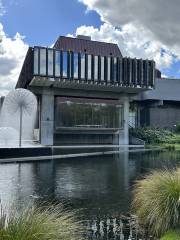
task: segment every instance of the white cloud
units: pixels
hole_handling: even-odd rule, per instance
[[[17,83],[18,78],[28,47],[28,45],[24,42],[24,38],[18,33],[12,38],[8,37],[4,32],[2,24],[0,22],[0,95],[5,95],[9,92],[8,91],[14,88],[16,83]]]
[[[165,44],[170,46],[174,46],[179,45],[180,41],[180,35],[179,26],[180,16],[179,12],[180,6],[180,1],[178,0],[168,1],[170,0],[110,0],[112,1],[106,0],[78,0],[84,3],[88,8],[88,9],[97,11],[101,17],[102,21],[108,22],[115,26],[122,26],[126,24],[132,23],[135,25],[141,24],[145,28],[152,32],[156,38]]]
[[[86,5],[88,10],[95,10],[100,16],[103,23],[99,30],[92,27],[87,27],[83,26],[77,29],[77,32],[81,32],[81,34],[87,32],[88,35],[92,34],[94,39],[105,40],[111,40],[118,43],[122,52],[126,55],[130,56],[148,58],[153,58],[156,62],[158,67],[162,69],[170,67],[174,60],[175,61],[180,60],[180,33],[179,28],[180,16],[179,12],[180,6],[180,0],[175,0],[171,1],[167,0],[111,0],[78,0]]]
[[[126,24],[120,29],[113,27],[110,23],[105,23],[101,25],[100,29],[96,28],[92,26],[83,26],[79,27],[76,31],[76,35],[80,34],[85,35],[91,35],[92,40],[97,40],[101,41],[117,43],[119,47],[122,52],[123,56],[127,56],[147,59],[153,59],[157,62],[157,67],[162,69],[170,66],[174,60],[173,54],[169,51],[167,47],[157,40],[152,40],[153,38],[151,32],[147,31],[142,27],[138,29],[132,24]],[[143,39],[142,37],[143,34]]]

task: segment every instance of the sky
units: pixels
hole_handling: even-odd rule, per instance
[[[154,59],[157,67],[161,70],[164,77],[180,78],[180,26],[179,28],[180,16],[179,12],[180,6],[180,0],[175,0],[171,1],[167,0],[76,0],[0,0],[0,95],[6,95],[9,90],[13,89],[17,81],[27,50],[29,46],[51,46],[55,42],[59,35],[66,35],[74,37],[78,34],[89,35],[95,40],[117,43],[123,55],[131,57]]]

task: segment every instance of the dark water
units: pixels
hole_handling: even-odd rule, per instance
[[[50,201],[54,200],[59,201],[65,201],[71,208],[83,208],[83,214],[86,219],[93,219],[96,217],[113,217],[124,212],[125,214],[129,211],[132,194],[133,185],[134,181],[155,168],[171,168],[180,163],[180,152],[141,152],[137,153],[124,153],[112,155],[69,159],[44,162],[13,164],[0,164],[0,197],[3,205],[7,205],[14,204],[21,207],[25,203],[37,201]]]

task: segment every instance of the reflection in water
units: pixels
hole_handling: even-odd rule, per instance
[[[141,177],[153,168],[174,167],[180,159],[180,153],[174,152],[140,152],[138,153],[121,153],[114,155],[74,159],[59,160],[47,162],[16,164],[0,165],[0,195],[3,205],[8,205],[13,204],[20,206],[24,203],[32,203],[36,200],[42,200],[49,201],[53,200],[60,201],[66,201],[72,208],[83,208],[85,217],[91,219],[98,216],[113,217],[122,213],[126,213],[129,209],[131,198],[132,186],[135,180]]]

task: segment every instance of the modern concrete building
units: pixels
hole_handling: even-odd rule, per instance
[[[31,90],[38,97],[39,109],[39,118],[38,125],[41,144],[46,145],[83,144],[129,144],[129,139],[128,133],[129,125],[129,103],[140,93],[154,88],[155,76],[155,62],[150,60],[134,59],[123,57],[117,45],[110,43],[92,41],[89,37],[81,36],[74,38],[60,36],[53,48],[36,47],[30,47],[28,51],[17,83],[16,88],[26,88]]]
[[[176,124],[180,123],[180,95],[179,91],[180,89],[180,79],[158,78],[155,81],[156,88],[151,91],[144,92],[139,95],[139,98],[137,102],[137,108],[138,112],[137,116],[139,116],[137,121],[139,126],[147,126],[165,128],[173,128]]]

